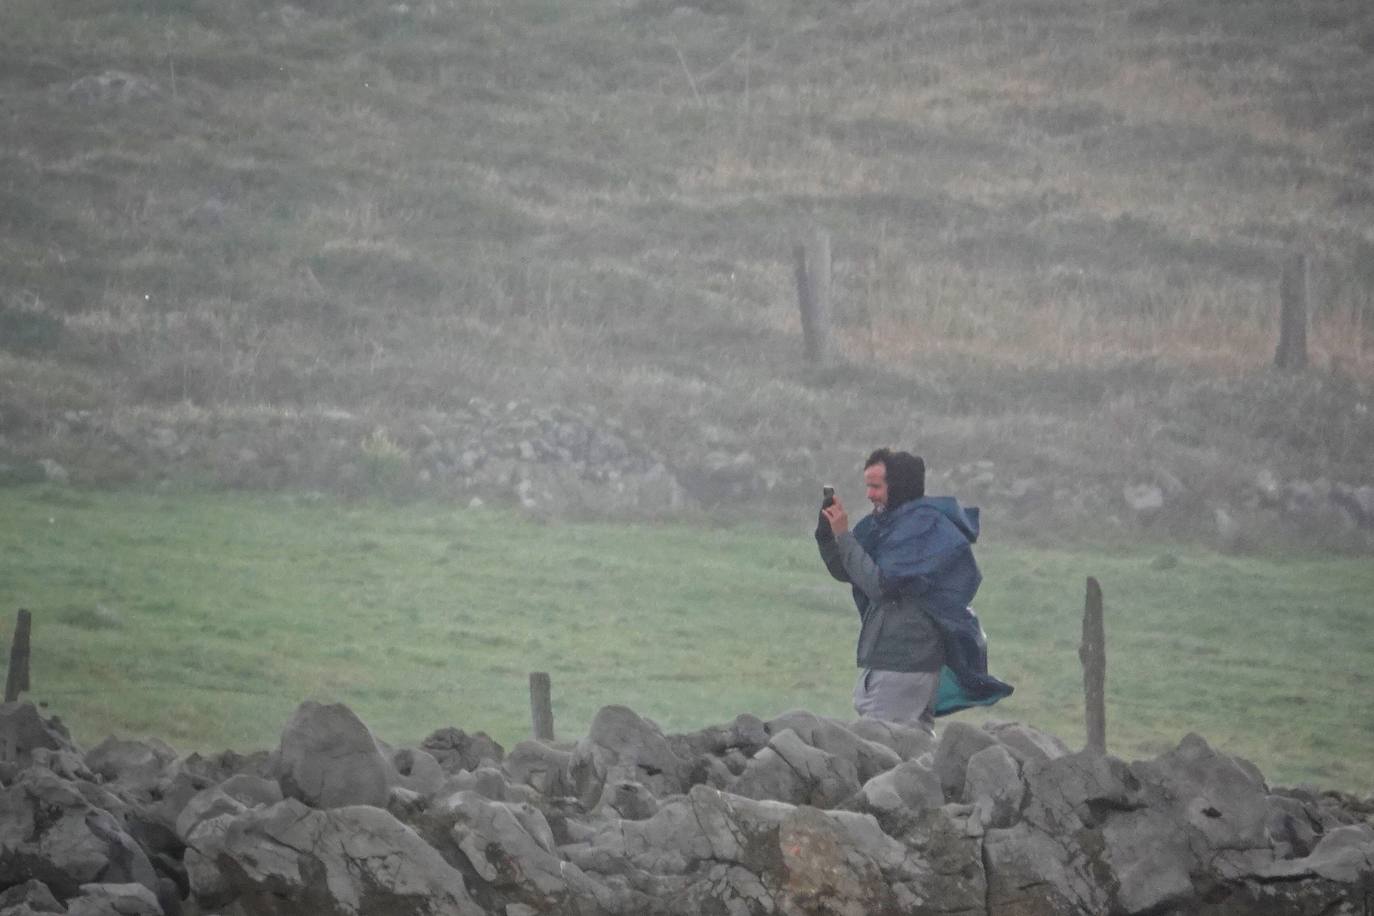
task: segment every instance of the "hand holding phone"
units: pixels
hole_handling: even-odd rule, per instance
[[[828,524],[832,536],[838,536],[848,531],[848,517],[841,502],[835,497],[833,486],[826,485],[822,488],[823,500],[821,511],[821,523]]]

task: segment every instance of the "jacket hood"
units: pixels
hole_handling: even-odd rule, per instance
[[[949,519],[971,543],[977,542],[980,526],[980,513],[978,507],[962,507],[956,497],[922,497],[905,503],[885,514],[888,522],[894,522],[899,518],[915,512],[934,510]]]

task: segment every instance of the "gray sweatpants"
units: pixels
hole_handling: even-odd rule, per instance
[[[940,678],[940,672],[901,672],[872,669],[861,669],[854,691],[854,708],[860,717],[882,720],[920,729],[934,735],[934,709]]]

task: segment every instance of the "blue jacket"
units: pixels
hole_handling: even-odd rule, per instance
[[[918,596],[909,589],[897,588],[886,579],[870,553],[851,532],[834,538],[827,522],[821,517],[816,532],[822,558],[832,575],[840,581],[851,584],[860,619],[860,627],[856,651],[856,663],[861,668],[887,671],[940,673],[945,659],[943,636],[931,616],[923,610]]]
[[[985,636],[970,606],[983,578],[971,549],[979,534],[979,514],[976,508],[963,509],[953,497],[926,497],[902,504],[891,511],[869,515],[854,526],[853,538],[878,568],[881,593],[911,599],[936,625],[944,641],[944,664],[935,715],[945,715],[968,707],[991,705],[1013,692],[1013,687],[988,674]],[[862,615],[871,598],[855,585],[854,599]]]

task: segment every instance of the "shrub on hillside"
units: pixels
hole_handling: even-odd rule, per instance
[[[63,325],[60,319],[48,314],[39,307],[24,307],[0,303],[0,348],[12,352],[24,352],[45,351],[55,349],[61,340]]]
[[[326,246],[308,259],[309,268],[324,286],[340,291],[349,291],[364,297],[376,297],[392,295],[424,301],[435,300],[443,292],[443,279],[433,266],[394,246],[353,243],[341,243]]]

